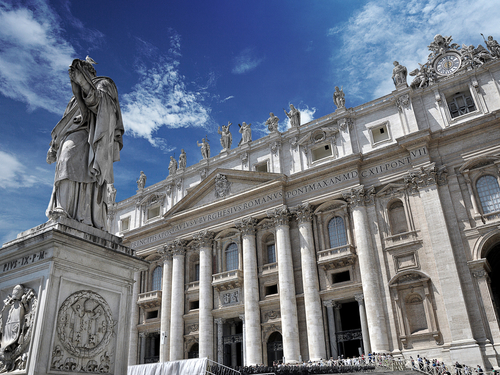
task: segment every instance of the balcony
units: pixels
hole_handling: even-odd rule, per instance
[[[185,286],[186,291],[192,291],[199,290],[199,281],[193,281],[186,284],[186,288]]]
[[[418,237],[417,231],[409,231],[411,232],[400,233],[395,235],[387,236],[385,239],[385,244],[386,249],[394,247],[398,247],[410,244],[413,244],[421,241]]]
[[[266,275],[276,273],[278,272],[278,263],[276,262],[274,263],[269,263],[259,267],[259,275]]]
[[[241,270],[238,269],[215,274],[212,277],[212,286],[216,288],[216,289],[220,291],[232,289],[242,286],[243,282],[243,274]]]
[[[338,247],[325,250],[318,252],[318,264],[325,269],[332,269],[346,267],[354,264],[356,257],[354,250],[350,244]]]
[[[159,290],[157,291],[153,291],[139,294],[137,303],[140,307],[148,309],[150,308],[162,306],[161,305],[162,292]]]

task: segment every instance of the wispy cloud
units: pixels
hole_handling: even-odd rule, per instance
[[[241,74],[245,73],[254,69],[264,61],[264,58],[256,56],[256,51],[252,48],[246,48],[237,55],[233,60],[234,65],[232,71],[233,74]]]
[[[465,0],[414,0],[407,2],[392,0],[385,2],[371,1],[366,4],[344,23],[327,31],[328,35],[340,39],[341,49],[335,49],[332,58],[336,77],[340,77],[334,84],[339,86],[343,85],[348,105],[350,96],[368,100],[390,93],[394,88],[391,78],[393,60],[397,60],[410,71],[425,61],[429,53],[427,47],[436,34],[451,35],[456,43],[479,44],[482,40],[480,33],[495,35],[500,39],[500,30],[497,23],[500,18],[500,8],[496,3],[489,0],[479,0],[472,2]]]
[[[139,81],[130,93],[123,94],[121,106],[126,130],[130,135],[147,139],[153,146],[158,147],[167,153],[175,149],[174,145],[168,144],[166,140],[155,136],[156,132],[163,126],[168,128],[205,127],[211,122],[210,115],[211,109],[202,103],[208,95],[203,88],[196,90],[189,90],[185,82],[185,77],[180,74],[178,69],[180,52],[180,37],[175,32],[171,39],[171,50],[168,56],[159,56],[156,62],[150,63],[148,57],[155,52],[154,47],[141,40],[143,47],[149,53],[144,60],[138,62],[137,71],[139,75]]]
[[[5,189],[14,189],[30,187],[41,185],[45,185],[49,186],[52,185],[52,178],[53,172],[51,172],[47,169],[39,168],[29,168],[20,161],[17,156],[0,150],[0,188]]]
[[[73,47],[61,36],[61,30],[58,17],[49,6],[42,1],[32,0],[29,7],[4,3],[0,4],[0,59],[0,92],[4,95],[15,100],[25,102],[30,110],[42,108],[54,113],[60,113],[63,109],[66,101],[69,88],[69,80],[67,74],[67,67],[75,54]]]
[[[234,96],[230,95],[232,96],[229,96],[219,102],[223,103],[229,100],[234,98]]]

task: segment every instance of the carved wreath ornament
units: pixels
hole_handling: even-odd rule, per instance
[[[114,331],[114,327],[116,323],[112,318],[112,313],[110,308],[106,301],[98,294],[88,290],[76,292],[69,296],[64,302],[59,310],[57,324],[57,333],[61,343],[66,351],[75,356],[81,358],[88,358],[96,356],[102,352],[107,348]]]

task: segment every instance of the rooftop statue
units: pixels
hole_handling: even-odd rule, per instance
[[[455,43],[451,44],[452,38],[451,36],[447,36],[443,37],[442,35],[438,34],[434,37],[434,40],[429,44],[428,49],[433,52],[429,55],[429,58],[436,56],[445,52],[450,49],[455,49],[459,48],[459,45]]]
[[[495,40],[494,40],[492,36],[488,36],[488,39],[484,41],[488,49],[493,57],[500,58],[500,47],[499,43]]]
[[[179,157],[179,168],[181,169],[185,169],[187,164],[187,160],[185,151],[183,150],[185,149],[181,149],[181,153]]]
[[[409,73],[410,75],[415,77],[410,85],[413,89],[426,87],[430,84],[434,82],[435,78],[434,72],[429,67],[425,65],[420,64],[420,69],[418,68]]]
[[[168,168],[169,170],[169,174],[171,175],[175,175],[177,170],[177,163],[176,159],[172,156],[170,156],[170,160]]]
[[[251,124],[246,124],[246,122],[242,122],[241,126],[239,123],[238,126],[240,127],[239,131],[242,135],[242,137],[239,143],[239,145],[242,145],[248,143],[252,141],[251,130]]]
[[[115,203],[116,199],[117,190],[116,189],[113,184],[108,184],[108,201],[111,205]]]
[[[267,120],[266,119],[265,125],[269,126],[268,127],[269,132],[278,132],[278,126],[279,118],[276,116],[271,111],[270,116]]]
[[[407,87],[407,68],[404,66],[400,65],[398,61],[394,61],[393,65],[394,65],[392,76],[393,81],[396,87],[404,86]]]
[[[232,136],[229,129],[232,124],[231,122],[228,122],[228,125],[222,125],[222,132],[220,126],[217,133],[221,135],[221,137],[220,142],[223,149],[222,151],[225,151],[230,149],[231,148],[232,140]]]
[[[143,171],[142,172],[141,170],[139,179],[137,181],[137,186],[139,190],[142,189],[144,189],[146,182],[147,177]]]
[[[203,160],[204,159],[209,159],[210,157],[210,146],[207,139],[203,137],[201,145],[197,140],[197,143],[198,147],[201,147],[201,152]]]
[[[290,104],[290,112],[287,112],[284,108],[284,111],[287,116],[290,120],[290,123],[291,127],[299,127],[300,125],[300,111],[295,108],[293,104]]]
[[[97,77],[93,66],[95,62],[87,56],[86,60],[75,59],[70,66],[69,73],[73,95],[61,119],[52,131],[52,138],[46,159],[49,164],[56,162],[56,169],[53,190],[46,214],[51,219],[61,216],[70,218],[97,228],[106,230],[108,198],[107,185],[114,182],[113,162],[120,160],[120,151],[123,146],[122,137],[124,131],[116,86],[109,77]]]
[[[335,91],[333,95],[333,99],[334,103],[337,107],[337,109],[340,109],[345,108],[345,95],[343,91],[343,88],[339,89],[337,85],[335,88]]]

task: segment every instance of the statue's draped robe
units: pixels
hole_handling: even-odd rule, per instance
[[[87,95],[83,95],[84,107],[82,111],[75,97],[71,99],[61,120],[52,131],[52,146],[57,152],[57,160],[55,178],[53,191],[47,212],[64,212],[68,217],[106,231],[107,211],[107,184],[114,183],[113,168],[113,162],[119,161],[119,153],[122,147],[122,136],[124,131],[116,86],[110,78],[104,77],[97,77],[92,79],[95,89],[91,89]],[[79,123],[74,119],[81,115],[84,120]]]
[[[5,325],[3,329],[3,334],[1,340],[0,347],[5,350],[17,342],[21,334],[24,324],[24,320],[25,310],[24,306],[22,302],[18,300],[12,300],[11,305]]]

